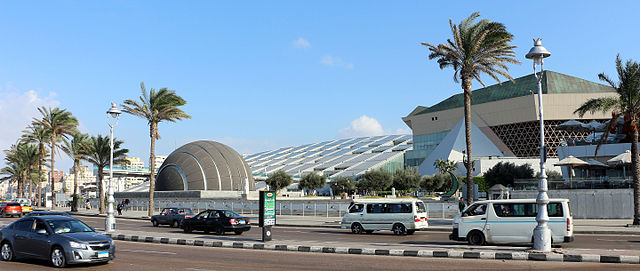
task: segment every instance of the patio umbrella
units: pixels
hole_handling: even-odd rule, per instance
[[[605,124],[599,122],[595,120],[593,120],[588,123],[585,125],[589,126],[590,130],[598,132],[600,132],[604,131],[606,127]]]
[[[587,159],[583,161],[587,162],[589,165],[589,175],[591,176],[592,167],[608,167],[607,165],[601,162],[594,159]]]
[[[577,131],[589,131],[591,130],[590,126],[581,122],[572,119],[567,121],[560,124],[555,127],[556,130]]]
[[[571,155],[567,157],[554,164],[556,166],[567,166],[569,167],[570,181],[572,187],[573,171],[573,166],[587,165],[590,164],[586,162]]]
[[[631,163],[631,154],[630,150],[626,150],[625,152],[614,157],[608,160],[607,159],[607,164],[612,165],[621,165],[623,168],[623,178],[626,178],[626,165],[632,164]]]

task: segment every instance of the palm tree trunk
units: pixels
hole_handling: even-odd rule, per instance
[[[150,162],[149,194],[149,204],[148,215],[149,217],[153,216],[154,203],[155,181],[155,141],[157,133],[157,123],[150,123],[150,135],[151,139],[150,156]]]
[[[464,91],[464,114],[465,126],[466,148],[467,162],[466,166],[467,170],[466,182],[467,188],[466,198],[468,206],[472,204],[474,199],[473,197],[474,191],[473,174],[473,170],[471,132],[471,96],[472,78],[462,77],[462,87]]]
[[[99,197],[99,212],[100,214],[104,214],[105,212],[104,192],[103,179],[103,168],[99,168],[98,174],[99,184],[97,185],[98,189]]]
[[[72,198],[72,202],[71,211],[73,212],[77,212],[78,208],[78,183],[77,179],[78,175],[78,167],[79,161],[78,159],[74,159],[74,185]]]
[[[54,181],[55,183],[54,177],[55,165],[54,167],[55,159],[55,143],[56,137],[55,133],[52,133],[51,138],[51,153],[50,182],[50,186],[52,205],[52,209],[55,209],[56,205],[56,199]]]
[[[640,160],[638,146],[638,131],[637,126],[634,126],[633,129],[631,149],[632,160],[633,182],[634,211],[633,225],[640,225],[640,164]]]
[[[40,156],[38,162],[38,178],[37,182],[38,184],[38,188],[37,201],[38,201],[37,205],[38,207],[42,207],[42,199],[41,201],[42,193],[41,187],[42,173],[42,162],[44,159],[44,143],[41,142],[39,145],[39,152]]]

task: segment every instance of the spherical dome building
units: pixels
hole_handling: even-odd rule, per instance
[[[156,181],[156,191],[204,190],[213,191],[243,191],[247,181],[250,190],[255,190],[255,183],[250,168],[241,155],[228,146],[214,141],[201,140],[189,143],[180,147],[171,153],[163,163],[158,171]]]

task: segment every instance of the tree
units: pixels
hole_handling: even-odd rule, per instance
[[[31,144],[21,143],[19,142],[14,144],[7,150],[5,150],[5,160],[9,166],[2,173],[7,176],[2,180],[6,179],[17,183],[17,193],[18,197],[24,197],[26,186],[29,185],[30,197],[33,195],[33,185],[31,182],[31,176],[32,170],[37,163],[38,156],[37,151],[37,146]]]
[[[393,178],[390,172],[382,168],[377,168],[379,169],[370,170],[364,173],[356,185],[360,190],[369,191],[373,192],[375,196],[375,191],[382,191],[386,190],[390,188],[393,182]]]
[[[634,214],[633,225],[640,225],[640,160],[638,146],[638,121],[640,117],[640,63],[630,60],[628,60],[623,64],[618,54],[615,60],[618,77],[618,82],[615,82],[603,73],[598,74],[599,79],[608,83],[611,87],[615,89],[617,95],[613,97],[594,98],[587,101],[574,111],[581,117],[588,112],[594,113],[598,111],[606,112],[611,111],[616,115],[621,115],[629,118],[632,132],[631,141],[631,147],[632,167],[634,186]],[[594,156],[597,155],[598,149],[608,134],[605,132],[596,148]],[[615,119],[610,122],[610,127],[605,131],[609,131],[616,122]]]
[[[355,187],[355,183],[352,177],[337,177],[331,182],[329,184],[334,194],[350,193]]]
[[[437,159],[434,163],[433,165],[439,170],[439,173],[443,174],[454,171],[457,169],[457,163],[454,161],[449,160]]]
[[[85,134],[79,132],[74,134],[71,141],[66,141],[61,148],[73,161],[74,181],[74,186],[72,195],[73,199],[73,203],[71,207],[71,211],[76,212],[78,209],[77,202],[78,194],[78,181],[77,181],[80,162],[87,155],[88,143],[89,136]]]
[[[467,201],[470,205],[473,201],[473,184],[471,136],[471,110],[472,82],[475,78],[480,84],[486,87],[481,78],[482,72],[499,82],[498,74],[514,81],[508,72],[507,63],[519,64],[513,49],[518,47],[510,45],[513,37],[502,23],[492,22],[486,19],[475,22],[481,13],[475,12],[467,18],[462,20],[459,25],[453,25],[451,18],[449,21],[453,39],[437,46],[425,42],[421,44],[430,49],[429,59],[436,59],[441,69],[452,67],[454,71],[454,82],[458,83],[461,79],[463,92],[467,164]]]
[[[421,176],[416,167],[410,167],[412,168],[400,169],[396,170],[393,176],[393,182],[392,187],[396,188],[397,190],[406,191],[412,190],[420,187]]]
[[[529,179],[534,177],[534,171],[530,164],[524,164],[517,167],[514,163],[506,162],[500,162],[485,172],[484,176],[488,186],[490,187],[496,184],[499,184],[513,186],[515,179]]]
[[[299,188],[302,189],[315,189],[322,188],[326,186],[326,176],[317,174],[318,173],[312,172],[308,174],[304,176],[303,176],[299,183]]]
[[[293,178],[284,171],[283,170],[279,170],[269,175],[265,182],[270,188],[272,190],[276,191],[276,192],[292,184]]]
[[[110,137],[100,135],[96,136],[93,136],[86,141],[86,151],[82,159],[91,163],[97,167],[98,171],[98,185],[97,183],[100,204],[99,207],[99,212],[104,215],[105,211],[105,199],[103,182],[104,168],[110,165],[111,146],[110,145]],[[126,163],[125,157],[129,150],[120,148],[123,142],[114,138],[113,159],[113,164]]]
[[[38,145],[38,152],[39,156],[38,163],[38,179],[37,183],[38,187],[37,198],[37,206],[40,207],[42,206],[41,196],[42,196],[42,180],[44,179],[42,175],[42,168],[46,158],[47,158],[47,151],[46,143],[50,142],[50,136],[45,128],[40,125],[32,125],[27,128],[28,130],[23,131],[23,135],[22,140],[27,143],[33,143]]]
[[[50,157],[51,161],[50,172],[50,182],[53,205],[55,207],[56,198],[55,195],[54,183],[55,161],[55,150],[57,143],[66,139],[70,135],[76,132],[76,128],[78,125],[78,120],[69,112],[64,109],[56,108],[52,109],[50,108],[40,107],[38,109],[42,116],[42,119],[34,119],[32,123],[33,126],[41,126],[49,136]]]
[[[178,107],[185,105],[186,101],[176,94],[174,90],[170,90],[163,88],[157,91],[152,87],[148,93],[143,82],[140,85],[142,94],[139,98],[140,102],[134,100],[128,99],[124,101],[123,110],[125,112],[144,119],[148,121],[151,141],[150,152],[149,203],[148,215],[150,218],[153,214],[155,183],[155,143],[156,139],[160,139],[158,128],[159,123],[163,121],[175,122],[179,120],[192,118]]]

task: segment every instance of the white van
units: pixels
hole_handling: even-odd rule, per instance
[[[538,213],[536,199],[510,199],[508,200],[496,200],[478,201],[464,209],[462,213],[454,217],[453,232],[449,239],[461,241],[467,240],[470,245],[482,245],[486,243],[532,243],[533,231],[537,224],[535,219]],[[550,199],[547,207],[549,219],[548,225],[551,231],[552,243],[573,242],[573,226],[568,199]]]
[[[417,230],[426,229],[428,226],[426,208],[422,201],[414,199],[367,199],[363,200],[355,200],[350,205],[347,213],[342,218],[341,228],[346,229],[351,229],[352,233],[357,234],[364,233],[371,233],[376,230],[392,230],[395,235],[413,234]]]

